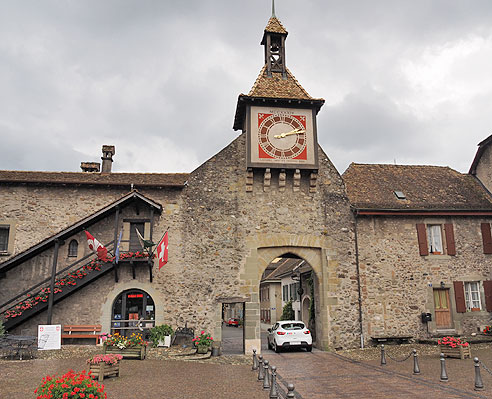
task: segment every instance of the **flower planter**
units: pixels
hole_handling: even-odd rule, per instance
[[[197,353],[200,354],[206,354],[208,352],[209,348],[209,346],[199,345],[197,347]]]
[[[168,347],[168,349],[171,345],[171,337],[170,335],[168,336],[164,336],[164,340],[159,340],[157,347]]]
[[[119,377],[120,373],[120,364],[119,362],[113,365],[109,365],[103,362],[97,364],[91,364],[89,370],[92,376],[100,381],[103,381],[104,377]]]
[[[467,347],[462,346],[452,347],[448,345],[439,345],[439,349],[440,353],[443,353],[445,357],[450,357],[462,359],[468,358],[472,358],[471,357],[470,345],[466,346]]]
[[[121,349],[116,346],[110,345],[104,345],[104,354],[118,354],[122,355],[124,359],[135,359],[144,360],[146,356],[146,350],[147,346],[145,345],[130,347]]]

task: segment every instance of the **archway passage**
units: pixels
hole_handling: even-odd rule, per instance
[[[154,301],[150,295],[143,290],[135,289],[131,289],[122,292],[114,301],[112,309],[111,334],[118,333],[125,336],[129,336],[133,333],[139,332],[143,334],[144,338],[148,337],[151,328],[155,326],[155,308]]]
[[[244,326],[245,304],[242,302],[233,302],[231,303],[222,303],[222,336],[221,349],[223,354],[244,354]]]
[[[317,279],[311,265],[305,260],[293,254],[287,253],[272,260],[263,273],[260,282],[260,324],[262,340],[262,349],[267,349],[267,330],[279,320],[295,320],[302,321],[310,330],[315,346],[316,328],[316,317],[315,306],[318,289]]]

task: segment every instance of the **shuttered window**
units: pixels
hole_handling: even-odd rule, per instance
[[[462,313],[466,312],[466,307],[464,291],[464,285],[462,281],[455,281],[454,283],[453,281],[455,296],[456,306],[456,310],[458,313]]]
[[[492,254],[492,238],[490,224],[488,223],[481,223],[481,228],[483,244],[483,250],[484,254]]]
[[[480,289],[480,283],[477,281],[473,282],[464,282],[465,301],[467,311],[477,310],[481,310]]]
[[[427,237],[426,228],[425,224],[417,224],[416,226],[417,230],[417,234],[419,247],[419,251],[421,256],[426,256],[429,254],[427,241]]]
[[[485,280],[487,281],[483,281],[483,284],[485,299],[486,310],[489,312],[492,312],[492,280]]]
[[[447,222],[444,226],[445,231],[446,243],[447,254],[451,256],[455,256],[456,254],[455,242],[454,235],[454,231],[453,224]]]

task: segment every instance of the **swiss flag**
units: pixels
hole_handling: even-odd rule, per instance
[[[157,248],[157,254],[159,265],[159,271],[168,261],[168,233],[166,232],[160,242],[158,243]]]
[[[106,260],[107,258],[107,249],[96,239],[87,231],[85,231],[89,247],[92,251],[97,252],[98,258],[102,260]]]

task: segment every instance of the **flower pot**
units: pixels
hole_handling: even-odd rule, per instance
[[[96,364],[91,364],[89,370],[92,376],[100,381],[103,381],[104,377],[113,377],[111,376],[119,377],[120,373],[120,362],[112,365],[109,365],[103,362]]]
[[[164,340],[159,340],[157,347],[170,347],[171,345],[171,336],[164,336]]]
[[[458,346],[454,347],[454,348],[448,345],[439,345],[439,349],[440,353],[443,353],[445,357],[449,357],[458,358],[460,359],[471,358],[471,356],[470,345],[466,346],[467,347],[462,346]]]
[[[121,349],[116,346],[108,345],[104,345],[104,353],[118,354],[122,355],[124,359],[135,359],[144,360],[146,356],[146,350],[147,346],[145,345],[135,346]]]
[[[209,346],[202,345],[198,345],[197,348],[197,353],[202,354],[206,354],[208,352]]]

